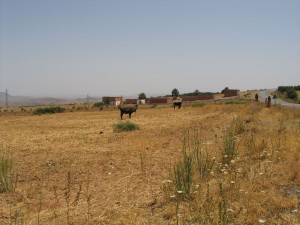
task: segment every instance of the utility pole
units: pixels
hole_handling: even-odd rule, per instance
[[[87,93],[87,104],[89,104],[89,95]]]
[[[6,88],[5,101],[5,106],[7,109],[8,105],[8,90]]]

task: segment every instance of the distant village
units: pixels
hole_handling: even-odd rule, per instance
[[[102,97],[102,102],[108,105],[113,105],[118,106],[122,104],[135,104],[139,105],[148,104],[170,104],[174,102],[194,102],[206,100],[216,100],[215,95],[217,94],[211,93],[200,93],[200,92],[194,95],[181,95],[183,96],[178,95],[161,97],[139,98],[129,99],[125,99],[124,100],[122,96],[108,96]],[[224,97],[239,97],[240,95],[240,90],[235,89],[231,89],[225,88],[223,91]]]

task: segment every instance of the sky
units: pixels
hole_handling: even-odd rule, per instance
[[[300,85],[300,0],[150,0],[0,0],[0,91],[8,90],[10,95],[62,97],[118,95],[133,96],[143,92],[149,97],[169,93],[176,87],[180,93],[192,92],[197,89],[202,92],[219,92],[226,87],[243,90],[273,88],[282,85]]]

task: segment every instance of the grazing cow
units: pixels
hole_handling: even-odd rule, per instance
[[[176,106],[180,109],[182,104],[182,102],[173,102],[174,108],[175,110]]]
[[[120,108],[121,120],[123,116],[123,114],[129,114],[129,118],[131,118],[131,115],[134,111],[135,113],[137,109],[133,107],[127,107],[123,108]]]

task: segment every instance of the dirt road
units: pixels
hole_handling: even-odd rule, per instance
[[[292,108],[296,108],[300,109],[300,104],[297,104],[286,102],[282,100],[278,99],[273,99],[272,97],[271,104],[273,105],[277,104],[288,107]],[[269,97],[267,96],[271,96],[271,93],[275,91],[277,89],[269,89],[261,91],[258,92],[259,100],[259,101],[264,102],[265,102],[265,99]]]

